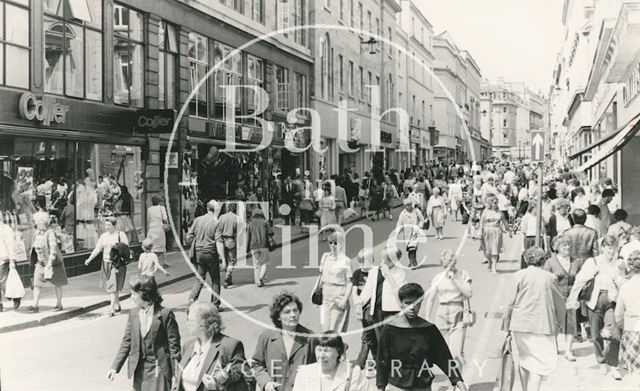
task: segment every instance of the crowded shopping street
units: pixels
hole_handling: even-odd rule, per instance
[[[640,390],[640,143],[640,0],[0,0],[0,391],[613,391]]]

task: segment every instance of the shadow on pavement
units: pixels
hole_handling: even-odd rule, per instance
[[[493,390],[495,386],[495,382],[481,382],[483,383],[478,383],[469,385],[468,388],[469,391],[489,391]]]

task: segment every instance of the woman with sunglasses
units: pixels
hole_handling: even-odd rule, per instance
[[[345,254],[345,238],[343,234],[338,232],[333,232],[328,236],[328,240],[330,251],[323,254],[320,265],[320,270],[321,275],[317,286],[322,288],[323,301],[320,310],[320,319],[322,331],[330,331],[343,332],[347,330],[350,305],[349,300],[352,290],[352,276],[351,261]]]

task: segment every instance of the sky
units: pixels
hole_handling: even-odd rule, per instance
[[[557,53],[561,47],[563,30],[561,18],[564,0],[412,0],[418,7],[434,27],[435,35],[445,30],[449,32],[460,49],[469,51],[478,64],[484,77],[493,83],[501,76],[507,81],[518,82],[526,82],[531,90],[548,95]]]

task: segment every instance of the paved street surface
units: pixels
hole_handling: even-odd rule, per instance
[[[106,375],[119,345],[126,323],[126,315],[133,306],[131,299],[123,302],[123,314],[112,318],[103,316],[104,309],[98,309],[68,320],[44,326],[0,334],[2,391],[59,390],[128,390],[131,384],[123,370],[113,382],[107,382]],[[272,253],[272,264],[268,274],[268,287],[258,288],[252,285],[252,270],[242,270],[234,274],[234,279],[242,284],[223,291],[223,296],[237,311],[225,310],[222,314],[226,329],[225,333],[244,342],[247,358],[253,353],[256,338],[263,330],[260,321],[269,323],[268,306],[273,295],[284,289],[298,294],[304,303],[302,323],[314,330],[319,330],[318,308],[310,304],[310,291],[317,275],[317,270],[303,267],[309,260],[309,241],[305,240],[287,246]],[[521,238],[506,241],[506,250],[499,265],[499,276],[491,275],[482,261],[476,241],[468,240],[461,249],[459,267],[466,269],[472,275],[474,292],[472,305],[478,314],[478,322],[467,335],[465,378],[472,391],[490,390],[494,388],[500,348],[505,334],[499,331],[505,292],[511,273],[519,267]],[[543,390],[637,390],[628,378],[617,383],[596,367],[591,345],[585,342],[576,345],[577,363],[561,360],[559,370],[544,383]],[[444,248],[457,248],[463,235],[463,226],[458,223],[448,222],[443,242],[433,239],[433,229],[429,233],[428,243],[419,250],[418,259],[427,256],[427,261],[418,271],[407,271],[410,280],[428,286],[432,277],[441,270],[437,257]],[[189,338],[186,326],[185,309],[192,278],[163,287],[164,305],[174,309],[184,339]],[[367,223],[373,228],[376,255],[382,249],[387,235],[395,225],[395,221],[384,220]],[[363,245],[363,235],[354,230],[347,240],[347,256],[354,257]],[[360,344],[360,333],[353,333],[346,337],[349,360],[356,357]],[[275,269],[275,259],[280,259],[282,251],[291,251],[294,270]],[[449,382],[440,374],[433,390],[446,390]],[[354,329],[358,323],[352,310],[349,329]],[[327,245],[320,242],[318,252],[327,251]],[[207,300],[209,295],[202,295],[200,300]]]

